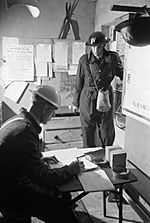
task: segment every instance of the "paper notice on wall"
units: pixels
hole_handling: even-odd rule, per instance
[[[7,51],[7,48],[12,45],[19,45],[19,39],[16,37],[8,37],[4,36],[2,41],[3,47],[3,56],[5,59],[5,55]]]
[[[47,77],[48,75],[48,68],[47,70],[48,65],[47,62],[36,62],[36,76],[44,77],[42,76]]]
[[[54,58],[55,66],[55,70],[58,71],[62,72],[67,70],[68,68],[68,43],[65,41],[55,41],[54,48]]]
[[[36,57],[38,62],[52,62],[51,49],[51,44],[38,44],[36,48],[37,52],[36,53]]]
[[[77,41],[73,42],[72,49],[72,64],[78,64],[80,56],[81,57],[84,53],[85,55],[85,42],[75,42]]]
[[[5,57],[6,61],[5,72],[6,78],[7,80],[20,81],[33,81],[34,79],[34,73],[33,54],[33,45],[24,45],[18,44],[20,45],[13,44],[9,44],[5,49]]]

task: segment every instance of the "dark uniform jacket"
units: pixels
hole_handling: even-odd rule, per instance
[[[57,185],[65,181],[74,175],[70,167],[66,166],[59,169],[55,169],[51,170],[41,159],[40,145],[39,134],[41,132],[41,128],[30,114],[25,110],[5,123],[4,123],[0,130],[0,196],[4,197],[10,194],[22,192],[28,188],[33,189],[35,184],[45,189],[52,189]]]
[[[111,83],[115,75],[119,77],[122,81],[123,77],[123,67],[119,56],[118,53],[112,51],[108,51],[104,50],[104,55],[103,59],[99,60],[90,52],[89,54],[85,54],[80,58],[78,66],[76,83],[74,95],[73,103],[76,107],[80,108],[80,112],[81,120],[83,119],[87,121],[92,123],[96,121],[99,121],[100,113],[96,109],[97,90],[94,83],[94,81],[95,81],[97,88],[105,90],[108,89],[112,91],[111,87]],[[111,102],[112,104],[112,100],[110,98]]]

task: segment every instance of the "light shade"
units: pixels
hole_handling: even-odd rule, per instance
[[[115,28],[115,30],[121,33],[125,41],[129,44],[135,46],[140,46],[138,47],[146,46],[150,44],[150,17],[148,16],[146,17],[139,17],[127,20],[124,21],[118,24]]]
[[[21,5],[25,5],[28,9],[34,18],[38,17],[40,13],[40,9],[39,11],[37,0],[6,0],[7,9],[8,8],[9,8],[17,4]]]

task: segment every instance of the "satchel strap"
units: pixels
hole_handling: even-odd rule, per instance
[[[91,65],[90,63],[89,65],[91,73],[91,76],[93,80],[96,90],[98,91],[98,87],[94,78]]]

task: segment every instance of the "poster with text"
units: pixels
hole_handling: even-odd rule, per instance
[[[150,125],[150,56],[149,58],[150,52],[150,46],[140,47],[138,47],[130,46],[127,57],[126,69],[125,88],[125,92],[123,106],[123,113],[126,115],[134,118],[141,122],[146,123],[144,124]]]
[[[5,49],[5,53],[4,53],[6,61],[5,72],[6,78],[7,80],[18,81],[33,81],[34,79],[34,73],[33,54],[33,45],[29,45],[13,44],[9,44]]]

